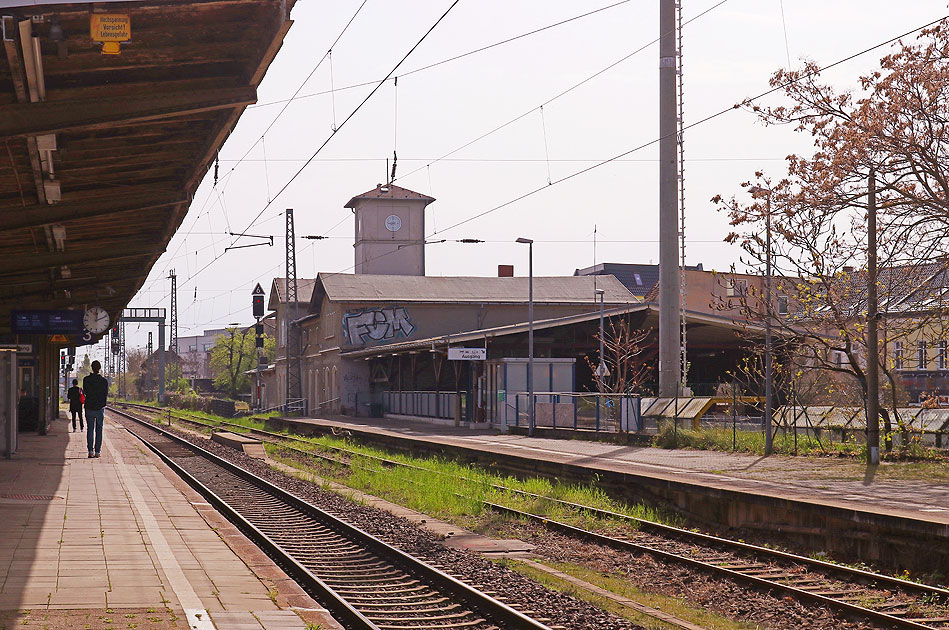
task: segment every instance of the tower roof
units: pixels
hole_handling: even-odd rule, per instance
[[[415,201],[419,200],[424,201],[426,206],[435,201],[435,198],[397,186],[389,184],[390,185],[377,184],[376,188],[354,197],[343,207],[348,208],[354,208],[359,200],[368,199],[380,199],[396,201]]]

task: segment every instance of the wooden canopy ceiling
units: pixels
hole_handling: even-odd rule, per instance
[[[193,194],[246,105],[256,102],[256,89],[290,27],[289,12],[294,0],[141,1],[58,4],[0,8],[3,41],[0,56],[0,333],[10,331],[10,309],[84,308],[94,304],[107,308],[113,320],[134,296],[187,213]],[[90,36],[91,13],[128,13],[131,23],[131,41],[121,44],[120,55],[104,55]],[[34,49],[39,48],[40,64],[33,64]]]

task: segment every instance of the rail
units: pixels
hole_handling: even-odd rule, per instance
[[[753,558],[763,558],[792,567],[806,566],[811,570],[841,576],[852,583],[854,589],[860,584],[869,583],[895,591],[914,593],[923,598],[946,604],[949,600],[949,590],[823,561],[778,550],[692,531],[508,487],[500,484],[491,484],[494,489],[556,504],[596,516],[629,521],[639,529],[674,539],[687,540],[691,545],[682,555],[650,545],[640,545],[630,541],[613,538],[508,507],[482,501],[491,510],[515,514],[521,518],[530,519],[562,532],[610,546],[647,553],[671,561],[681,562],[700,569],[766,588],[780,590],[799,599],[815,601],[843,611],[897,627],[929,630],[945,627],[949,624],[927,625],[925,617],[898,616],[896,610],[876,610],[853,604],[854,590],[846,590],[833,597],[824,593],[831,592],[824,584],[812,588],[807,583],[810,578],[785,569],[775,570],[757,560],[722,562],[720,556],[706,562],[700,558],[694,545],[702,545],[709,549],[724,549]],[[250,433],[261,436],[300,455],[324,460],[337,465],[356,465],[350,462],[310,451],[286,446],[287,441],[313,446],[311,442],[288,435],[251,428]],[[377,462],[382,468],[403,467],[433,474],[450,476],[462,482],[469,479],[382,457],[363,454],[346,448],[320,444],[321,448],[348,456]],[[196,424],[205,423],[187,420]]]
[[[519,630],[550,630],[547,626],[428,564],[246,470],[146,421],[110,407],[114,412],[140,424],[198,455],[236,478],[271,497],[265,504],[250,510],[265,515],[257,518],[247,517],[147,439],[132,432],[189,483],[270,554],[280,565],[289,567],[293,576],[320,596],[329,609],[346,625],[363,630],[427,627],[452,628],[478,628],[492,625]],[[299,519],[301,515],[330,532],[321,536],[321,546],[332,547],[325,539],[334,533],[351,541],[345,555],[351,559],[353,542],[393,566],[396,573],[374,564],[367,570],[374,575],[368,580],[376,594],[369,602],[352,594],[353,587],[340,586],[346,579],[340,575],[349,564],[336,552],[323,559],[299,558],[300,554],[313,553],[312,534],[308,537]],[[440,592],[478,612],[469,614],[454,609],[448,617],[438,617],[439,612],[411,601],[425,594],[425,587],[432,593],[429,599],[437,599]],[[420,580],[419,586],[411,588],[413,594],[389,605],[400,613],[397,620],[379,607],[395,593],[387,593],[387,580],[400,586]],[[291,528],[269,526],[270,532],[264,532],[260,522],[270,519],[274,512],[282,509],[273,498],[292,508],[298,513]],[[233,481],[223,480],[220,486],[232,488],[231,493],[236,499],[246,496],[247,492],[233,486]],[[283,545],[274,538],[286,533],[297,536]],[[370,561],[360,558],[354,564],[364,573]],[[491,620],[479,622],[472,614],[484,614]],[[435,615],[436,622],[427,622],[425,615]],[[216,475],[205,473],[204,477],[213,479]],[[414,605],[418,612],[406,610]],[[289,549],[308,550],[291,553]]]

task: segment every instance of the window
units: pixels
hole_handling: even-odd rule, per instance
[[[643,284],[641,276],[639,273],[634,273],[633,275],[637,286],[643,286]]]
[[[203,346],[204,351],[207,352],[211,351],[214,345],[213,343],[205,343]]]
[[[835,352],[835,363],[837,367],[841,367],[843,362],[843,353],[841,352]]]
[[[903,369],[903,342],[894,342],[894,363],[895,369]]]
[[[947,344],[946,340],[942,340],[937,343],[938,353],[938,368],[942,370],[946,369],[947,355]]]
[[[728,279],[726,285],[726,297],[733,297],[745,295],[747,292],[747,280]]]
[[[779,315],[788,315],[788,296],[783,296],[783,295],[778,297],[778,302],[777,306]]]
[[[924,341],[919,341],[917,345],[917,370],[925,370],[927,366],[927,343]]]
[[[195,345],[190,345],[189,344],[188,349],[191,352],[195,352],[197,348],[197,346]]]

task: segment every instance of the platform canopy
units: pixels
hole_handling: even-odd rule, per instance
[[[289,12],[294,0],[163,1],[74,3],[0,0],[2,47],[0,59],[0,333],[10,332],[10,309],[106,308],[113,320],[136,293],[187,213],[193,194],[246,106],[257,101],[256,89],[290,28]],[[118,43],[119,54],[102,54],[103,47],[116,45],[93,40],[123,36],[127,27],[130,40]]]

